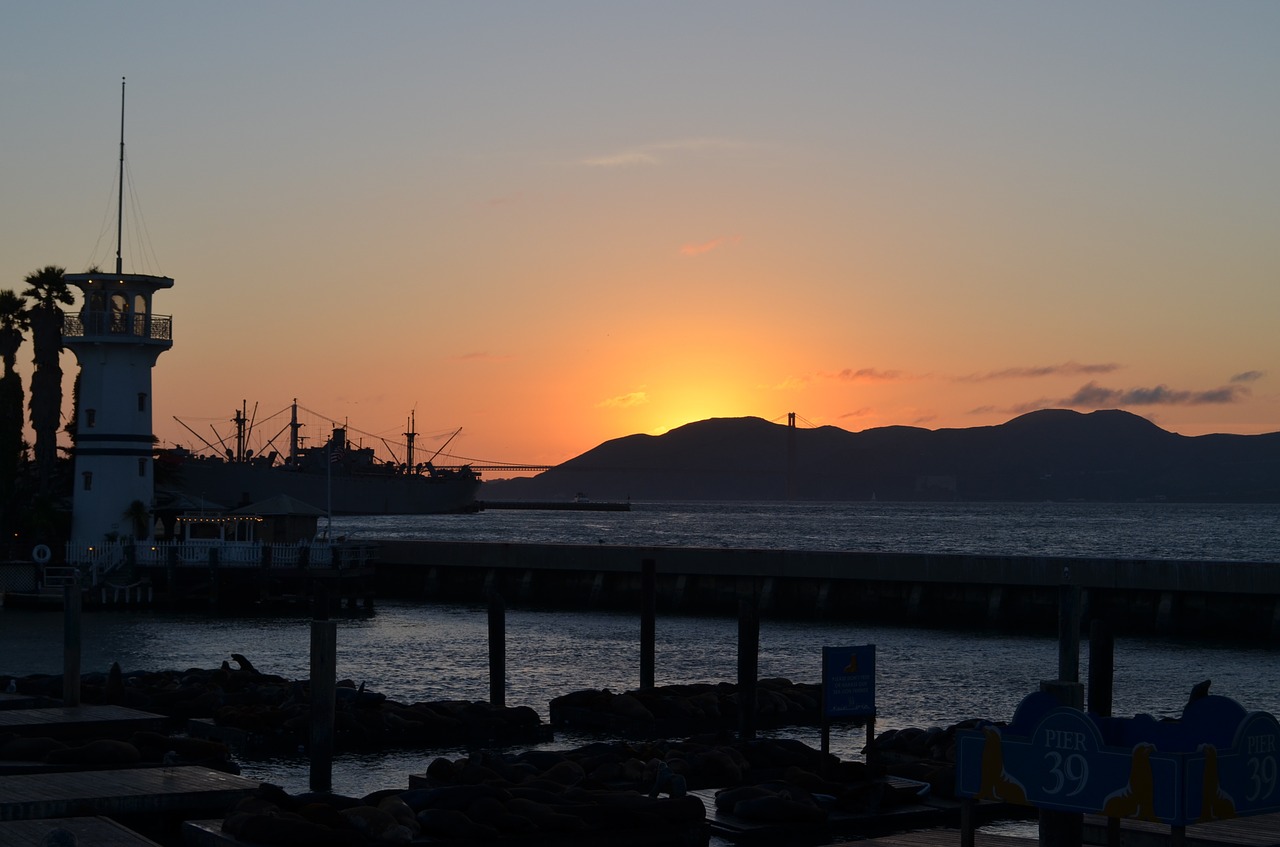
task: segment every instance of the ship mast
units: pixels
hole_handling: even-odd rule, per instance
[[[125,107],[125,77],[122,77],[121,104],[121,116],[118,199],[117,237],[116,274],[122,274],[122,237],[123,203],[124,155],[125,146],[124,133]]]
[[[417,434],[414,427],[416,410],[412,410],[407,429],[408,430],[404,435],[407,445],[406,462],[407,472],[412,473],[414,468],[414,442]]]

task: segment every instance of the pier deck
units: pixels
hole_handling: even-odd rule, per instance
[[[1280,847],[1280,812],[1188,825],[1185,830],[1184,847]],[[1124,819],[1121,823],[1121,843],[1127,847],[1162,847],[1170,844],[1170,827],[1164,824]],[[1086,815],[1084,821],[1084,841],[1088,844],[1106,844],[1107,817]]]
[[[509,543],[384,539],[377,541],[376,572],[380,595],[474,602],[498,591],[510,603],[558,607],[633,608],[640,591],[642,561],[654,561],[658,609],[680,613],[736,613],[743,592],[753,594],[765,614],[984,628],[1051,629],[1056,626],[1060,587],[1067,584],[1082,588],[1088,617],[1111,621],[1117,632],[1280,640],[1280,563],[1152,560],[832,551],[665,547],[596,544]]]
[[[1187,826],[1185,832],[1184,847],[1280,847],[1280,814],[1267,814]],[[851,847],[855,843],[861,847],[957,847],[961,842],[959,829],[939,828],[891,834],[866,840],[833,843],[830,847]],[[1170,827],[1164,824],[1125,820],[1121,822],[1120,844],[1124,847],[1168,847],[1171,843]],[[1036,839],[979,831],[975,832],[975,847],[1029,847],[1037,843]],[[1084,818],[1083,843],[1087,845],[1107,845],[1107,818],[1088,815]]]
[[[260,785],[256,781],[197,766],[168,767],[67,773],[0,776],[0,821],[12,821],[98,815],[116,817],[136,815],[177,815],[188,818],[222,815],[239,800],[252,794]]]
[[[835,842],[830,847],[851,847],[856,844],[860,847],[958,847],[961,842],[961,832],[955,829],[929,829],[899,833],[863,840]],[[1037,840],[1017,836],[998,834],[976,831],[974,835],[974,847],[1035,847]]]
[[[51,737],[65,740],[77,738],[125,738],[139,731],[162,732],[166,719],[162,716],[119,706],[103,705],[83,705],[72,707],[64,706],[0,710],[0,734],[15,733],[28,736]]]
[[[75,817],[49,819],[0,822],[0,843],[10,847],[41,847],[45,834],[58,827],[75,835],[78,844],[96,847],[158,847],[157,843],[105,817]]]
[[[0,693],[0,711],[19,709],[28,709],[46,706],[57,705],[41,697],[16,694]]]

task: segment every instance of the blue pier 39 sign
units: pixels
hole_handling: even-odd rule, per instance
[[[836,718],[875,717],[875,645],[846,647],[823,647],[823,688],[824,718]]]
[[[1211,695],[1189,702],[1178,721],[1160,721],[1149,715],[1120,718],[1100,717],[1059,705],[1045,693],[1025,697],[1007,728],[990,725],[957,734],[957,793],[961,796],[1184,826],[1188,824],[1280,811],[1280,725],[1269,713],[1249,712],[1230,698]]]

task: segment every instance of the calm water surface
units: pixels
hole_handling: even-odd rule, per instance
[[[412,538],[512,542],[867,551],[1153,559],[1280,562],[1280,504],[1211,505],[1197,504],[1097,504],[1025,503],[1006,504],[794,503],[634,503],[628,512],[600,512],[492,510],[473,515],[348,517],[333,519],[333,532],[368,538]]]

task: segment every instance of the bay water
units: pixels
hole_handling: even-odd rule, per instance
[[[1280,561],[1280,505],[1087,504],[637,503],[625,512],[491,510],[471,515],[334,518],[331,531],[347,537],[785,549],[818,549],[1191,560],[1274,563]],[[1019,700],[1057,673],[1057,639],[1044,636],[764,618],[760,628],[760,675],[819,682],[822,646],[877,645],[877,730],[949,725],[968,718],[1010,719]],[[338,624],[338,674],[402,702],[488,698],[487,617],[483,606],[435,604],[380,598],[374,613],[342,618]],[[309,623],[300,616],[217,617],[156,611],[99,611],[84,615],[82,668],[105,671],[115,660],[126,670],[212,668],[235,652],[246,655],[260,671],[298,679],[308,676]],[[639,615],[592,611],[552,611],[510,608],[507,613],[507,704],[531,706],[546,718],[551,697],[587,687],[625,691],[639,684]],[[1280,650],[1271,644],[1158,638],[1120,639],[1115,646],[1115,715],[1178,716],[1194,683],[1212,678],[1212,693],[1233,697],[1248,709],[1280,714]],[[656,684],[736,681],[736,618],[660,615],[657,624]],[[61,614],[0,608],[0,674],[58,673],[61,668]],[[334,768],[334,790],[352,795],[402,786],[437,756],[460,757],[465,749],[339,755]],[[238,757],[245,775],[299,791],[307,789],[308,762],[301,756],[266,758]],[[831,750],[846,759],[857,759],[867,738],[861,728],[836,727]],[[798,728],[774,732],[818,746],[818,730]],[[545,748],[568,748],[591,739],[560,732]],[[1088,644],[1082,646],[1082,680],[1088,672]]]

